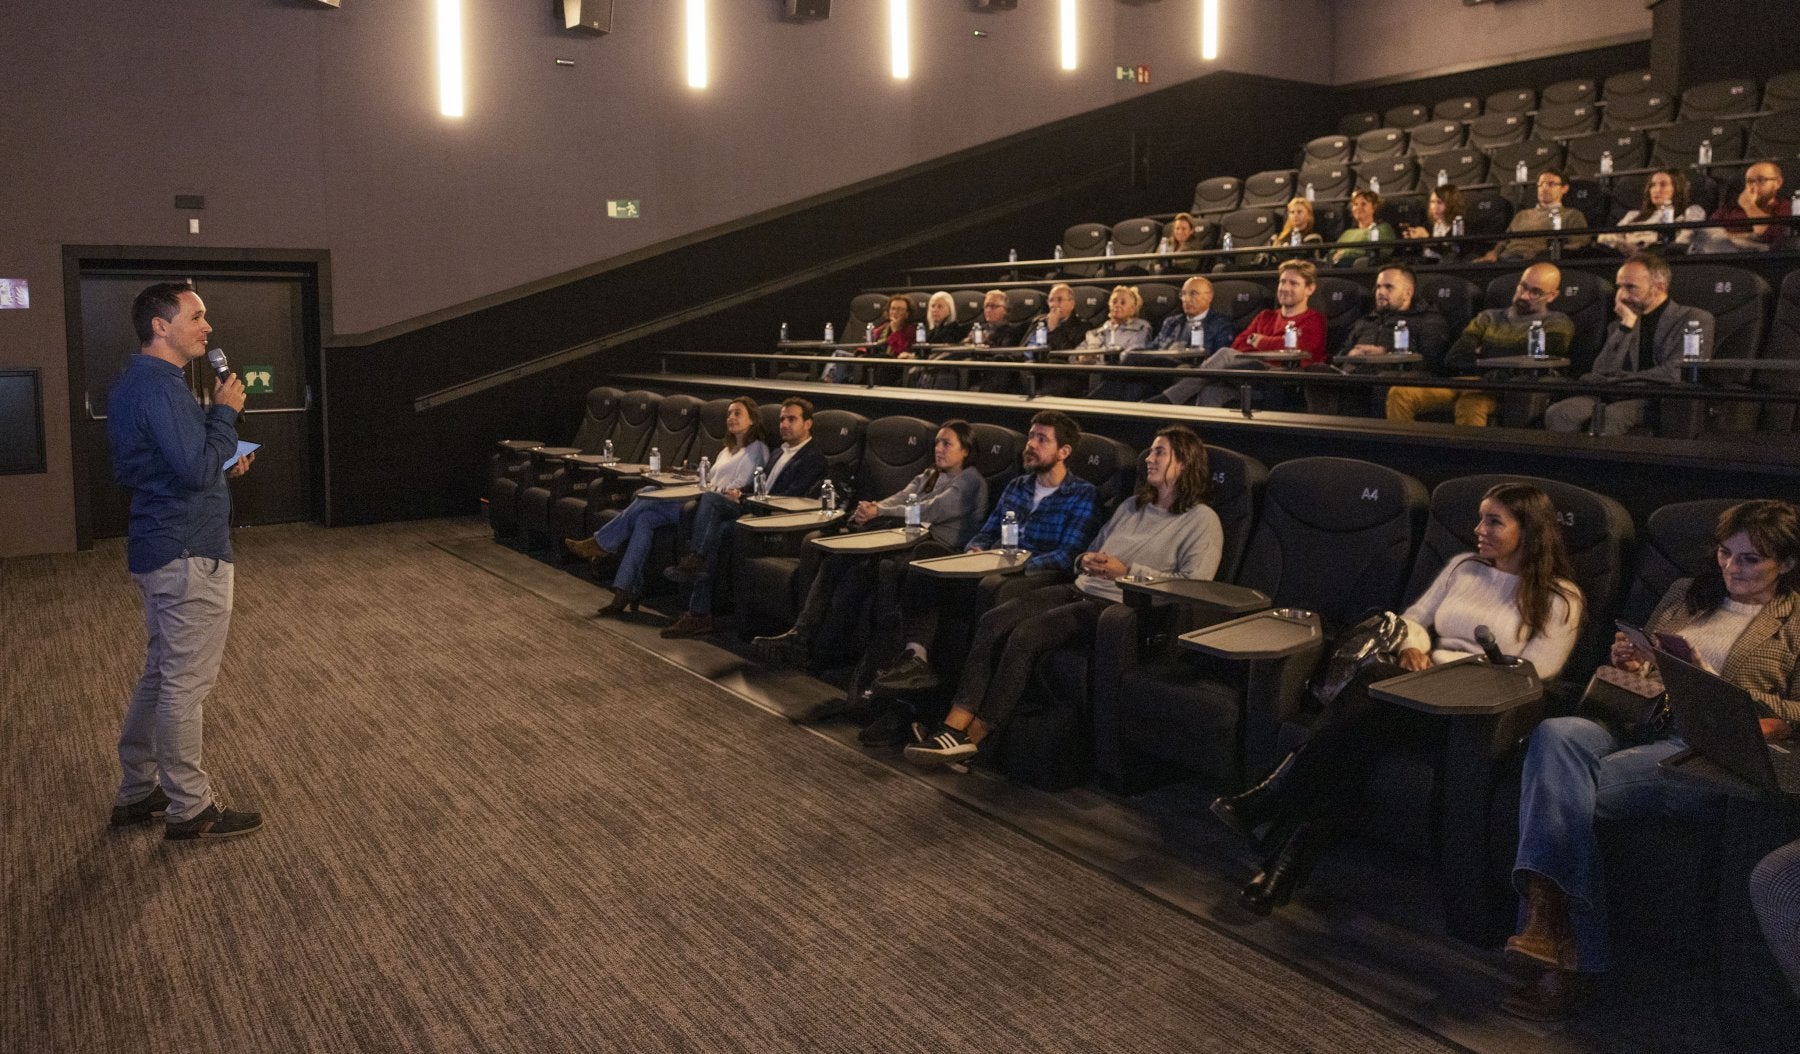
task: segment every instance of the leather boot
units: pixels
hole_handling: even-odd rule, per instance
[[[572,555],[590,563],[596,563],[609,555],[607,551],[597,544],[591,537],[584,536],[575,538],[563,538],[563,544],[567,551]]]
[[[615,590],[611,602],[595,611],[596,617],[621,617],[628,612],[634,612],[638,610],[640,599],[636,594],[626,590]]]
[[[1289,778],[1300,750],[1291,752],[1259,783],[1238,795],[1217,797],[1210,806],[1214,815],[1253,846],[1262,844],[1255,833],[1255,829],[1276,819],[1283,789]]]
[[[1571,972],[1576,969],[1576,951],[1569,914],[1567,897],[1555,883],[1538,874],[1527,872],[1525,876],[1525,919],[1519,933],[1507,939],[1504,951],[1509,960],[1525,965]]]
[[[1239,904],[1256,915],[1268,916],[1274,908],[1287,904],[1295,890],[1304,882],[1323,847],[1323,840],[1317,824],[1311,821],[1302,821],[1283,829],[1275,839],[1276,847],[1265,862],[1263,869],[1240,891]]]

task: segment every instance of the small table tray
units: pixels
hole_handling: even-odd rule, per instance
[[[874,555],[894,552],[910,548],[928,536],[928,529],[899,527],[870,531],[848,532],[811,539],[811,545],[831,553],[849,555]]]
[[[583,454],[582,448],[567,447],[539,446],[528,452],[534,456],[546,459],[560,459]]]
[[[1423,356],[1415,353],[1388,352],[1380,354],[1350,355],[1348,354],[1336,356],[1332,359],[1334,363],[1345,366],[1366,365],[1370,366],[1393,365],[1411,365],[1423,362]]]
[[[601,464],[601,471],[611,476],[622,478],[626,477],[635,478],[642,477],[648,470],[648,465],[640,463],[615,462],[610,464]]]
[[[1376,698],[1427,713],[1443,715],[1496,715],[1542,697],[1542,686],[1534,667],[1529,662],[1500,666],[1491,665],[1478,655],[1380,681],[1370,686],[1370,693]]]
[[[526,452],[540,448],[544,445],[543,441],[528,439],[509,439],[500,441],[498,445],[501,450],[515,453]]]
[[[637,496],[648,500],[665,501],[684,501],[697,498],[706,491],[697,484],[691,484],[648,488],[638,491]]]
[[[1525,355],[1477,358],[1474,365],[1480,369],[1496,369],[1557,370],[1567,368],[1571,363],[1570,359],[1553,357],[1541,359]]]
[[[956,579],[979,578],[996,573],[1014,573],[1020,571],[1032,555],[1027,551],[991,549],[912,561],[909,566],[929,575]]]
[[[643,478],[649,483],[664,487],[675,487],[698,483],[698,477],[695,472],[670,472],[644,473]]]
[[[762,516],[742,516],[736,522],[739,528],[753,532],[781,532],[819,528],[845,517],[842,511],[827,513],[822,510],[788,512]]]
[[[1291,608],[1271,609],[1184,634],[1179,639],[1182,646],[1221,658],[1245,660],[1283,658],[1300,652],[1322,641],[1322,629],[1317,613]]]
[[[822,507],[820,498],[763,495],[759,497],[747,496],[743,499],[750,506],[770,509],[780,512],[793,512],[816,511]]]
[[[1152,599],[1167,598],[1195,604],[1229,615],[1242,615],[1268,609],[1272,603],[1269,597],[1258,590],[1213,580],[1169,578],[1146,581],[1129,578],[1116,579],[1128,603],[1144,603]]]

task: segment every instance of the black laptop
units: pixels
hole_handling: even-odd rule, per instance
[[[1697,753],[1761,791],[1772,794],[1800,795],[1800,755],[1783,743],[1769,743],[1763,738],[1759,724],[1762,709],[1742,688],[1657,647],[1655,664],[1667,689],[1670,710],[1680,737]]]

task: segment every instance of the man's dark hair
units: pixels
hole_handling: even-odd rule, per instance
[[[1567,185],[1569,181],[1568,178],[1563,171],[1555,167],[1547,167],[1539,172],[1539,178],[1545,175],[1555,176],[1558,182]]]
[[[1036,413],[1029,423],[1033,426],[1046,426],[1052,429],[1058,446],[1068,446],[1073,450],[1079,440],[1081,433],[1080,428],[1073,418],[1063,412],[1054,410],[1047,410]]]
[[[799,409],[803,419],[810,421],[814,416],[814,408],[810,400],[796,396],[792,396],[783,400],[780,406],[786,408],[791,406]]]
[[[170,283],[157,283],[141,291],[134,300],[131,311],[133,327],[141,347],[147,347],[155,337],[152,323],[153,319],[159,318],[167,322],[172,321],[180,310],[179,295],[184,292],[195,292],[191,281]]]

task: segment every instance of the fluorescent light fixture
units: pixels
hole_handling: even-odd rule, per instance
[[[440,102],[440,114],[449,117],[464,117],[464,92],[461,0],[437,0],[437,32]]]
[[[1219,0],[1202,0],[1201,11],[1201,56],[1204,61],[1215,61],[1219,56]]]
[[[1076,12],[1076,0],[1060,0],[1060,15],[1061,69],[1066,70],[1073,70],[1077,69]]]
[[[690,88],[706,88],[708,83],[707,25],[705,0],[686,0],[686,33],[687,83]]]
[[[893,78],[904,80],[910,76],[910,49],[908,8],[909,0],[890,0],[891,65]]]

